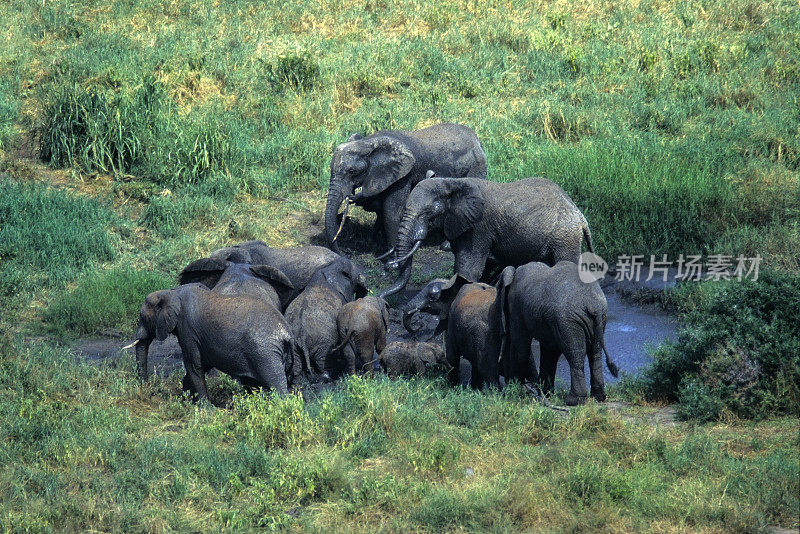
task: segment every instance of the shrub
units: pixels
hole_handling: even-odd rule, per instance
[[[56,331],[67,331],[79,334],[94,334],[105,328],[116,328],[127,331],[131,329],[138,315],[138,310],[145,296],[152,291],[169,288],[175,284],[173,278],[164,274],[137,270],[127,267],[101,272],[95,272],[81,279],[76,288],[59,296],[45,312],[44,318]]]
[[[289,88],[293,89],[308,90],[312,88],[317,82],[320,76],[320,68],[309,52],[305,51],[298,53],[290,53],[278,56],[275,60],[266,66],[266,72],[268,80],[273,87],[282,90]]]
[[[712,420],[727,411],[742,417],[763,417],[771,413],[800,413],[800,326],[795,312],[800,306],[800,276],[793,273],[762,272],[758,280],[707,282],[698,287],[688,289],[689,294],[684,296],[684,325],[675,344],[665,346],[656,352],[653,364],[645,371],[642,384],[647,397],[681,401],[681,415],[689,419]]]
[[[95,85],[85,86],[74,82],[56,86],[51,92],[40,131],[42,141],[40,155],[45,162],[57,167],[70,166],[85,172],[134,173],[160,184],[174,186],[199,183],[219,173],[237,172],[243,160],[226,126],[213,107],[186,115],[180,113],[160,82],[148,77],[134,89],[125,87],[118,89]]]

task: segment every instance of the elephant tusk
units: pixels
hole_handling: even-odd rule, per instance
[[[131,348],[132,348],[136,345],[137,345],[140,340],[138,339],[137,339],[130,344],[123,347],[122,348],[121,350],[125,350]]]
[[[393,260],[388,263],[388,267],[393,268],[393,269],[399,267],[399,265],[409,259],[418,250],[421,245],[421,241],[417,241],[409,252],[400,258]]]
[[[352,197],[347,197],[346,202],[345,209],[342,216],[342,220],[338,229],[332,241],[334,243],[339,236],[348,217],[350,207],[354,202]]]
[[[386,258],[392,254],[395,250],[396,246],[392,246],[387,252],[376,257],[375,259],[380,261]]]

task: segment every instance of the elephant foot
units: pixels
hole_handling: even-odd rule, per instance
[[[565,404],[568,406],[575,406],[585,404],[588,398],[587,396],[579,396],[572,394],[574,393],[569,393],[565,399]]]
[[[448,252],[452,252],[452,247],[450,242],[447,239],[440,244],[440,250]]]
[[[606,398],[606,394],[604,390],[599,390],[601,391],[592,391],[591,396],[598,402],[605,402]]]

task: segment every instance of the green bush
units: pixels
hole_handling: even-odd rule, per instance
[[[267,78],[272,86],[278,89],[283,90],[289,88],[293,89],[308,90],[312,88],[317,82],[320,76],[320,68],[309,52],[305,51],[300,53],[289,53],[278,56],[273,62],[267,64],[266,69]]]
[[[0,271],[0,295],[9,296],[20,291],[42,286],[49,287],[61,285],[93,267],[99,262],[113,259],[116,253],[108,227],[117,221],[117,217],[97,201],[80,195],[34,183],[19,183],[0,176]]]
[[[800,278],[797,274],[766,271],[756,280],[706,282],[699,286],[686,286],[679,300],[684,305],[683,326],[676,343],[661,347],[654,355],[654,362],[645,372],[641,383],[647,397],[654,399],[680,400],[682,416],[693,419],[713,420],[727,411],[741,417],[758,418],[775,413],[800,414],[800,324],[795,310],[800,309]]]
[[[199,183],[219,173],[237,172],[241,163],[241,156],[217,110],[212,108],[185,115],[180,113],[160,82],[148,77],[135,88],[69,83],[55,86],[48,96],[40,133],[42,141],[40,156],[46,162],[56,167],[70,166],[85,172],[95,171],[118,174],[135,174],[163,185],[176,186]]]
[[[92,273],[82,278],[76,288],[57,297],[44,314],[44,319],[54,331],[78,334],[94,334],[104,329],[115,328],[125,331],[130,331],[138,317],[138,311],[146,295],[155,290],[167,289],[175,285],[175,279],[162,273],[137,270],[127,267],[110,270]]]

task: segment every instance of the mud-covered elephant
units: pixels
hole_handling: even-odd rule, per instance
[[[429,169],[446,176],[485,178],[487,169],[485,154],[475,133],[468,127],[449,122],[414,131],[383,130],[366,137],[355,134],[335,149],[330,166],[330,181],[325,213],[325,232],[332,250],[340,252],[335,239],[338,231],[337,214],[340,206],[345,200],[377,214],[376,228],[388,246],[393,246],[401,214],[407,197],[414,186],[423,179]],[[361,191],[353,196],[360,186]]]
[[[398,341],[387,345],[380,355],[380,363],[382,368],[390,377],[395,378],[401,376],[419,376],[427,374],[431,367],[438,365],[445,369],[450,369],[442,347],[435,343],[407,342]]]
[[[340,258],[329,265],[319,268],[314,274],[300,295],[291,302],[285,311],[285,317],[292,330],[297,350],[312,378],[326,379],[335,377],[343,371],[344,365],[335,359],[338,339],[337,318],[340,311],[345,304],[354,300],[354,292],[357,299],[367,295],[366,279],[362,270],[345,258]]]
[[[325,247],[311,245],[288,248],[281,248],[271,247],[262,241],[254,240],[219,249],[209,255],[210,259],[225,260],[237,263],[246,263],[256,265],[267,265],[276,268],[286,275],[294,287],[294,291],[288,301],[294,298],[304,289],[311,277],[318,268],[329,264],[342,257],[338,254]]]
[[[287,374],[293,367],[293,341],[291,333],[277,310],[260,296],[245,294],[227,295],[210,290],[201,283],[181,285],[174,289],[158,291],[149,294],[141,307],[135,337],[137,364],[140,377],[146,380],[150,373],[148,350],[153,339],[164,340],[172,333],[177,336],[182,352],[186,374],[182,387],[196,398],[207,398],[205,374],[213,368],[230,375],[248,388],[259,387],[272,388],[281,393],[288,392]]]
[[[437,228],[443,230],[455,256],[454,272],[470,280],[486,281],[491,268],[521,265],[531,261],[540,261],[552,266],[562,260],[579,261],[582,239],[586,238],[588,250],[593,251],[589,227],[584,216],[566,193],[556,183],[544,178],[530,178],[508,183],[500,183],[469,178],[442,178],[433,176],[424,180],[415,187],[407,199],[400,224],[395,249],[388,266],[401,269],[396,283],[381,292],[380,296],[384,298],[401,290],[410,278],[413,254],[431,230]]]
[[[389,320],[389,306],[383,299],[367,296],[345,304],[338,313],[337,322],[339,345],[334,351],[341,350],[344,357],[347,370],[351,374],[356,372],[356,358],[360,359],[362,367],[369,366],[369,372],[373,371],[374,352],[380,353],[385,349]]]
[[[446,358],[450,368],[448,378],[453,386],[459,383],[458,369],[462,357],[470,361],[472,372],[470,384],[474,389],[489,386],[500,387],[500,367],[498,360],[506,336],[505,317],[497,288],[484,283],[471,283],[458,273],[448,280],[436,279],[430,282],[414,297],[410,300],[404,311],[403,323],[407,330],[415,332],[410,321],[418,311],[437,313],[439,317],[438,330],[446,327]],[[510,284],[514,272],[504,272],[498,283],[501,288]]]
[[[260,296],[280,311],[288,304],[294,292],[294,286],[285,274],[277,268],[267,265],[256,264],[256,265],[238,263],[212,258],[202,258],[191,263],[182,270],[178,278],[181,285],[193,283],[201,283],[218,293],[230,295],[245,294]]]
[[[511,283],[501,288],[501,300],[508,316],[507,327],[508,343],[502,354],[503,374],[507,379],[538,382],[540,378],[545,393],[552,389],[559,357],[563,353],[570,366],[570,391],[565,401],[569,405],[582,404],[588,399],[584,371],[585,360],[588,354],[592,397],[599,401],[605,401],[601,351],[605,352],[607,365],[612,375],[617,376],[619,371],[605,348],[604,335],[607,319],[607,301],[598,282],[584,283],[579,277],[578,264],[568,261],[561,261],[552,267],[540,262],[532,262],[515,269],[508,266],[503,272],[503,278],[513,277]],[[531,343],[534,338],[540,343],[540,368],[538,373],[530,358]]]

